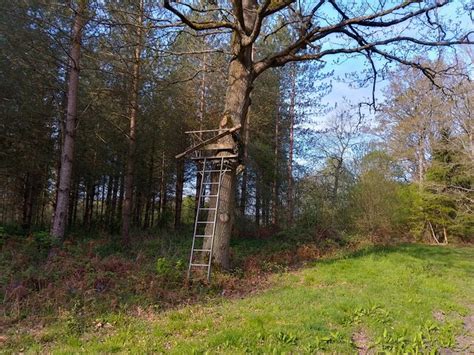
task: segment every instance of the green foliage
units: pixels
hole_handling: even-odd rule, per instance
[[[383,352],[396,353],[425,353],[436,354],[442,349],[447,349],[452,348],[455,344],[455,329],[454,325],[450,323],[439,325],[430,320],[415,330],[409,331],[405,328],[398,332],[389,332],[385,327],[382,334],[374,342],[373,347],[379,347]]]
[[[179,260],[173,261],[165,257],[161,257],[156,260],[155,267],[156,274],[160,277],[170,282],[179,282],[183,280],[185,271],[185,265],[183,261]]]
[[[87,319],[85,315],[83,300],[78,298],[74,302],[71,310],[67,312],[65,322],[69,333],[73,335],[81,335],[86,329],[86,323]]]
[[[374,305],[371,307],[357,307],[350,316],[345,323],[355,325],[364,322],[366,318],[370,318],[374,320],[379,323],[384,324],[389,323],[394,320],[390,315],[388,311],[383,308],[379,305]]]
[[[46,252],[50,250],[50,249],[53,245],[57,245],[58,243],[55,238],[52,237],[49,232],[44,231],[40,231],[38,232],[34,232],[33,235],[34,240],[40,252]]]
[[[471,190],[474,183],[474,177],[469,166],[473,163],[462,160],[462,152],[452,144],[452,132],[448,129],[441,130],[441,137],[433,154],[433,161],[431,166],[426,173],[426,181],[424,188],[422,202],[422,208],[426,219],[432,223],[435,233],[444,234],[445,232],[451,236],[459,237],[465,240],[469,240],[474,234],[474,217],[471,210],[472,198],[472,194]]]
[[[4,243],[6,238],[7,238],[7,235],[4,227],[2,226],[0,226],[0,248],[2,247]]]
[[[386,239],[396,233],[401,233],[397,228],[397,214],[401,207],[401,202],[399,197],[400,184],[396,180],[396,176],[397,168],[391,157],[381,151],[373,151],[364,157],[362,164],[362,173],[352,191],[352,211],[354,222],[358,232],[363,235],[367,235]]]

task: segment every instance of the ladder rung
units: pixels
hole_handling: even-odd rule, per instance
[[[193,157],[190,159],[195,160],[218,160],[222,159],[226,160],[227,159],[238,158],[238,155],[230,155],[226,156],[219,156],[201,157]]]
[[[199,208],[199,210],[211,210],[209,211],[217,210],[217,208]]]
[[[194,249],[193,252],[197,252],[195,251],[200,252],[211,252],[211,249]]]
[[[203,182],[203,185],[206,185],[219,184],[219,182]]]
[[[208,224],[212,224],[215,222],[211,221],[197,221],[197,223]]]
[[[201,195],[201,198],[212,197],[218,197],[218,195],[216,194],[214,195]]]
[[[222,170],[214,170],[216,169],[210,170],[206,170],[205,169],[204,174],[207,173],[219,172],[223,172],[227,170],[228,169],[223,168]],[[201,172],[202,174],[202,171]]]
[[[205,267],[209,267],[209,264],[195,264],[191,263],[191,266]]]
[[[212,235],[195,235],[195,237],[200,238],[212,238]]]

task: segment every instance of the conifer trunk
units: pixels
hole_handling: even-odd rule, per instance
[[[175,230],[179,229],[181,225],[182,203],[183,198],[184,178],[184,162],[181,158],[177,163],[176,181],[175,198],[175,215],[174,226]]]
[[[291,73],[291,84],[290,101],[289,114],[290,118],[289,137],[289,154],[287,166],[288,176],[288,194],[287,198],[288,214],[288,223],[291,225],[293,222],[294,213],[293,196],[293,162],[294,140],[295,109],[296,87],[296,68],[295,64],[292,64]]]
[[[74,153],[77,112],[77,106],[80,66],[82,30],[86,21],[85,17],[85,13],[87,6],[87,0],[79,0],[72,31],[72,46],[69,55],[69,71],[66,118],[64,140],[61,151],[61,164],[58,178],[59,180],[57,194],[57,199],[54,214],[51,232],[52,236],[60,240],[64,238],[66,228],[70,194],[70,189],[72,177],[72,172]]]
[[[143,30],[143,0],[140,0],[139,11],[137,22],[136,35],[137,43],[134,50],[134,60],[132,72],[132,86],[130,102],[130,118],[128,140],[128,151],[126,169],[126,173],[124,181],[124,196],[122,212],[122,239],[125,244],[129,244],[130,240],[130,229],[133,200],[133,191],[135,162],[136,140],[136,134],[138,110],[138,100],[140,76],[141,64],[142,42]]]

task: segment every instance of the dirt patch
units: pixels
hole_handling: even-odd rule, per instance
[[[444,322],[446,317],[445,318],[445,313],[442,311],[437,310],[439,311],[434,311],[433,313],[433,317],[439,322]]]
[[[365,354],[369,354],[370,352],[369,345],[370,347],[370,339],[365,330],[361,329],[352,334],[352,341],[357,349],[359,355]]]
[[[463,330],[462,334],[456,337],[456,345],[451,349],[443,349],[440,353],[444,355],[451,354],[474,354],[474,304],[469,307],[469,314],[463,318]],[[444,321],[445,318],[443,312],[439,312],[443,315],[443,319],[438,319],[437,315],[436,317],[437,312],[434,312],[434,317],[440,321]]]
[[[474,354],[474,306],[470,306],[470,314],[464,318],[463,322],[464,324],[464,333],[456,338],[456,350],[458,350],[462,353],[470,354]]]

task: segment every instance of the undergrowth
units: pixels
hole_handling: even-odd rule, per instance
[[[462,324],[458,315],[442,323],[433,319],[432,312],[436,309],[462,314],[463,307],[459,300],[474,302],[468,295],[474,290],[472,275],[472,249],[467,248],[410,246],[372,246],[346,238],[336,240],[318,239],[307,232],[299,230],[285,231],[266,238],[235,238],[232,243],[233,270],[225,273],[214,269],[211,284],[184,282],[190,243],[190,231],[176,232],[158,231],[152,235],[135,234],[130,248],[123,248],[119,240],[107,235],[90,236],[82,234],[71,235],[62,245],[55,244],[46,233],[39,231],[25,235],[8,235],[3,229],[0,266],[4,326],[0,330],[0,341],[8,351],[55,351],[76,352],[81,349],[91,352],[163,352],[186,353],[222,352],[226,353],[339,352],[354,351],[358,346],[352,335],[358,331],[366,332],[368,349],[391,353],[425,353],[453,347]],[[295,267],[307,266],[295,273]],[[263,289],[257,296],[247,296]]]

